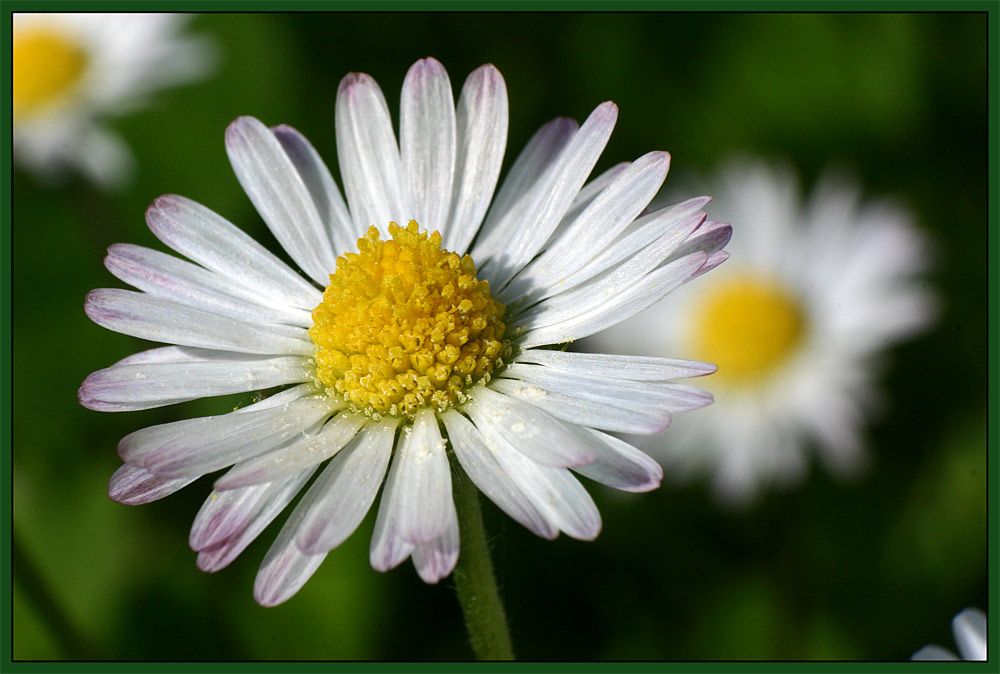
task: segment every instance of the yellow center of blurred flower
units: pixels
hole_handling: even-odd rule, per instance
[[[381,241],[377,228],[370,227],[365,237],[358,240],[358,252],[340,256],[322,300],[312,313],[314,324],[308,332],[316,345],[317,376],[330,394],[344,397],[356,410],[372,416],[387,414],[412,417],[423,404],[443,409],[463,400],[466,388],[488,379],[511,349],[504,339],[503,306],[491,297],[488,281],[478,281],[472,258],[441,249],[441,234],[418,232],[418,224],[411,220],[406,228],[390,223],[391,240]]]
[[[718,380],[731,383],[744,383],[761,378],[771,373],[789,357],[801,343],[806,330],[806,319],[800,302],[779,285],[763,279],[750,277],[735,277],[715,286],[701,304],[693,324],[693,341],[698,358],[718,364]]]
[[[79,44],[57,29],[39,26],[17,32],[13,39],[13,107],[15,116],[31,115],[67,96],[78,83],[87,64],[87,54]]]

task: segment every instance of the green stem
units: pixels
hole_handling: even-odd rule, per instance
[[[487,544],[477,489],[453,459],[453,472],[454,494],[460,533],[460,555],[453,575],[459,602],[461,606],[473,651],[479,660],[514,660],[513,652],[504,609],[500,599]]]

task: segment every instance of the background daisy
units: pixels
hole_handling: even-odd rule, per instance
[[[616,348],[650,354],[683,347],[720,367],[707,384],[719,401],[715,408],[676,423],[672,433],[635,440],[666,462],[667,473],[678,478],[700,471],[709,472],[716,495],[729,502],[748,502],[769,485],[787,486],[802,480],[814,449],[825,467],[839,475],[855,474],[864,464],[863,425],[879,403],[875,386],[885,348],[924,327],[932,317],[933,301],[923,277],[929,254],[927,244],[904,209],[888,203],[863,203],[859,188],[842,176],[827,173],[803,204],[792,169],[744,160],[726,166],[717,182],[713,210],[743,224],[745,230],[733,239],[735,262],[701,287],[603,332],[584,343],[592,348]]]
[[[182,36],[181,32],[191,15],[170,14],[62,13],[17,13],[13,15],[13,90],[14,158],[22,166],[51,182],[69,169],[80,171],[104,187],[116,186],[126,179],[133,169],[134,157],[120,137],[106,125],[107,120],[126,113],[145,103],[155,91],[202,77],[210,71],[216,56],[208,39]]]

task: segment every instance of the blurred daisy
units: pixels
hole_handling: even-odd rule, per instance
[[[110,271],[142,292],[103,288],[87,295],[86,312],[109,330],[176,345],[141,352],[87,378],[79,391],[82,405],[104,411],[140,410],[215,395],[287,387],[279,393],[232,413],[170,423],[133,432],[118,445],[125,464],[110,481],[110,497],[129,505],[161,498],[208,473],[230,466],[196,518],[190,537],[200,568],[212,572],[229,564],[317,474],[266,555],[256,581],[255,596],[265,606],[281,603],[297,591],[327,555],[357,528],[385,481],[370,547],[371,566],[386,571],[410,557],[422,579],[432,584],[452,572],[460,545],[447,445],[472,481],[507,514],[541,537],[596,538],[602,521],[588,493],[569,470],[618,489],[641,492],[658,486],[663,472],[653,460],[605,431],[654,432],[668,425],[672,413],[706,406],[711,396],[674,380],[710,373],[715,367],[694,361],[570,353],[545,347],[578,339],[634,314],[724,260],[730,227],[705,221],[704,197],[646,213],[668,170],[669,156],[657,151],[614,167],[585,184],[614,127],[618,109],[609,101],[598,106],[582,125],[562,117],[542,127],[523,149],[494,197],[506,140],[508,115],[505,82],[493,65],[483,66],[468,76],[456,106],[447,74],[439,62],[426,58],[410,68],[402,88],[399,144],[381,90],[367,74],[349,74],[339,86],[335,117],[338,155],[346,202],[315,150],[299,132],[243,117],[227,128],[226,145],[235,173],[258,211],[305,279],[218,214],[179,196],[161,196],[146,213],[154,235],[196,264],[138,246],[115,244],[105,261]]]
[[[959,651],[960,657],[948,650],[938,645],[928,645],[918,651],[911,656],[911,660],[926,661],[953,661],[957,660],[974,661],[987,661],[987,617],[981,610],[974,608],[966,608],[955,616],[952,621],[952,632]]]
[[[14,13],[13,18],[13,156],[20,165],[48,180],[54,180],[70,168],[81,171],[102,186],[115,186],[129,176],[133,158],[121,138],[101,124],[103,120],[138,108],[153,91],[205,75],[212,62],[212,51],[204,40],[177,36],[189,16],[174,14],[58,13]]]
[[[861,435],[864,418],[875,403],[874,387],[877,359],[885,348],[926,325],[932,313],[932,300],[916,274],[926,268],[926,250],[907,213],[885,203],[860,206],[858,190],[846,180],[830,175],[818,185],[808,204],[801,208],[793,172],[759,164],[737,163],[724,170],[713,205],[713,213],[743,224],[729,249],[734,261],[706,281],[587,341],[589,347],[629,352],[664,353],[676,350],[716,364],[720,370],[706,382],[717,402],[709,409],[679,420],[669,434],[635,440],[644,450],[665,461],[668,474],[681,479],[701,470],[712,473],[715,495],[729,503],[748,503],[769,483],[788,485],[802,478],[813,445],[827,468],[840,475],[856,473],[864,464]]]

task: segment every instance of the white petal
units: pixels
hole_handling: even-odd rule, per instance
[[[253,456],[243,461],[215,482],[214,487],[221,491],[281,479],[316,465],[334,455],[353,439],[365,423],[366,419],[363,415],[343,411],[315,433],[307,431],[292,441],[269,452]]]
[[[312,554],[328,551],[338,546],[354,532],[373,504],[386,472],[392,451],[398,419],[389,418],[369,425],[352,444],[335,456],[311,490],[317,490],[317,495],[306,512],[297,536],[297,545],[303,553]]]
[[[193,550],[198,551],[215,546],[241,531],[259,510],[279,483],[270,483],[250,486],[242,489],[219,491],[213,490],[205,501],[194,519],[189,536],[189,545]]]
[[[660,465],[650,457],[623,440],[596,430],[587,428],[579,431],[598,440],[591,446],[598,458],[593,464],[573,469],[577,472],[600,483],[616,489],[632,492],[645,492],[658,488],[663,477],[663,471]]]
[[[596,458],[584,445],[557,420],[545,412],[542,408],[505,395],[484,386],[478,386],[469,391],[470,400],[463,405],[463,410],[487,436],[502,436],[515,448],[533,460],[546,465],[561,467],[578,466],[593,462]]]
[[[204,572],[215,572],[227,566],[254,540],[258,537],[277,516],[291,502],[311,476],[315,469],[309,469],[298,475],[267,485],[265,490],[252,504],[246,503],[229,514],[216,510],[214,514],[218,517],[223,528],[218,528],[211,532],[215,534],[213,542],[198,548],[197,567]],[[213,498],[221,500],[225,492],[214,492],[205,505],[213,503]],[[192,541],[196,530],[192,529]],[[228,536],[221,536],[228,531]]]
[[[910,659],[913,661],[958,661],[959,659],[955,654],[937,645],[930,645],[922,648],[913,654]]]
[[[457,459],[467,475],[486,496],[512,518],[537,535],[549,539],[556,538],[558,532],[514,483],[500,466],[479,430],[465,417],[453,409],[440,414]]]
[[[254,361],[257,357],[232,352],[190,347],[168,346],[141,351],[122,359],[114,364],[113,368],[150,364],[172,364],[181,366],[194,363],[219,362],[228,362],[244,360]],[[315,387],[310,383],[289,388],[241,410],[252,409],[257,410],[272,406],[276,406],[315,393]],[[155,407],[165,403],[147,403],[144,407]],[[133,403],[129,409],[141,408],[141,404]],[[112,409],[111,405],[106,403],[107,408]],[[122,404],[122,410],[127,407]]]
[[[732,233],[732,227],[728,224],[710,220],[706,220],[696,233],[681,245],[674,253],[677,258],[695,252],[704,252],[711,255],[722,249],[730,241]]]
[[[491,259],[491,280],[499,289],[540,251],[572,203],[604,148],[610,136],[617,118],[617,107],[609,101],[595,109],[561,153],[553,166],[547,171],[534,195],[532,202],[526,207],[522,221],[500,253]]]
[[[608,185],[630,166],[632,162],[622,162],[607,170],[583,186],[550,238],[550,243],[562,236],[562,232],[572,224],[580,215]],[[520,272],[517,277],[497,294],[498,300],[512,302],[523,301],[522,295],[538,298],[547,295],[541,291],[547,290],[544,285],[534,284],[522,282],[521,278],[537,259]],[[522,203],[527,204],[531,200],[525,199]]]
[[[494,66],[487,64],[471,73],[464,84],[457,106],[457,149],[454,187],[448,229],[444,241],[446,249],[465,252],[477,232],[493,196],[506,147],[508,123],[508,103],[505,83],[500,73]]]
[[[603,305],[575,315],[563,321],[531,331],[521,343],[522,348],[567,342],[582,338],[621,322],[648,307],[696,275],[709,258],[704,253],[698,252],[687,256],[658,269],[644,277],[617,297]]]
[[[254,596],[257,602],[264,606],[275,606],[287,600],[298,591],[320,566],[327,554],[306,555],[299,550],[295,541],[304,512],[303,499],[286,521],[274,542],[266,554],[256,577],[254,587]]]
[[[177,491],[194,481],[197,477],[174,479],[165,479],[157,476],[140,466],[124,464],[114,474],[109,482],[108,495],[113,500],[126,505],[139,505],[151,502],[165,497]]]
[[[520,225],[519,217],[530,201],[532,191],[546,170],[553,162],[578,129],[578,125],[574,120],[565,117],[554,119],[540,128],[530,139],[513,164],[498,191],[480,230],[471,256],[481,265],[495,249],[495,243],[508,239],[511,228]]]
[[[503,371],[502,377],[523,381],[549,392],[556,392],[572,398],[602,403],[624,408],[635,407],[642,409],[655,409],[673,413],[690,411],[712,403],[712,395],[706,391],[678,384],[641,382],[577,373],[571,374],[542,365],[514,363]]]
[[[279,306],[287,305],[310,311],[321,302],[322,294],[279,259],[234,225],[204,206],[180,196],[166,195],[156,199],[146,212],[146,220],[151,230],[161,241],[199,264],[232,280],[235,286],[252,290],[271,300]]]
[[[226,149],[238,180],[272,233],[289,255],[313,280],[322,285],[329,283],[329,274],[335,270],[336,256],[317,208],[300,174],[271,130],[254,117],[239,117],[225,130]]]
[[[513,361],[535,363],[572,374],[579,373],[602,377],[614,377],[639,381],[657,380],[661,381],[700,376],[714,373],[717,369],[717,365],[696,361],[647,356],[631,356],[627,355],[582,353],[547,349],[527,349],[518,353]]]
[[[426,58],[416,62],[409,70],[403,83],[400,106],[400,154],[413,218],[428,232],[439,231],[446,239],[456,159],[456,131],[455,108],[450,82],[444,67],[433,58]]]
[[[185,363],[203,361],[224,353],[226,358],[235,355],[228,352],[224,352],[186,347],[168,346],[150,349],[132,354],[118,361],[114,365],[123,365],[149,363]]]
[[[295,436],[335,410],[337,405],[322,396],[304,398],[273,407],[251,406],[228,414],[183,420],[150,427],[133,432],[120,441],[118,451],[123,460],[145,467],[159,476],[173,478],[197,476],[222,468],[244,458],[264,452]]]
[[[705,263],[688,281],[689,281],[702,275],[715,268],[728,259],[730,255],[728,251],[718,251],[709,255]]]
[[[547,519],[569,536],[583,540],[593,540],[601,530],[600,514],[586,491],[567,469],[544,466],[533,461],[514,449],[503,437],[483,430],[488,442],[494,449],[494,457],[511,479],[543,515]]]
[[[404,226],[412,214],[405,200],[401,161],[385,99],[377,84],[370,76],[360,73],[350,73],[341,80],[337,95],[335,121],[338,157],[345,192],[357,231],[361,235],[373,224],[385,233],[389,221],[395,221]]]
[[[250,356],[238,359],[197,361],[188,363],[119,364],[90,374],[80,387],[79,401],[86,408],[103,411],[145,409],[174,403],[177,399],[190,399],[266,389],[285,384],[311,381],[315,368],[311,359],[299,357],[283,357],[271,358]]]
[[[245,289],[225,277],[174,257],[154,250],[128,244],[114,244],[109,249],[104,262],[109,271],[124,282],[150,294],[192,307],[252,323],[287,323],[308,328],[313,324],[309,312],[289,306],[280,307],[261,304],[259,294],[250,289]]]
[[[974,608],[967,608],[956,615],[952,622],[953,634],[962,659],[968,661],[987,661],[987,617],[981,610]]]
[[[671,418],[670,414],[661,410],[649,409],[622,408],[603,403],[575,399],[558,393],[546,391],[536,386],[510,379],[497,379],[490,382],[490,387],[544,408],[547,413],[564,421],[584,426],[588,426],[616,432],[639,434],[647,434],[659,432],[669,425]]]
[[[585,209],[589,207],[598,196],[614,181],[631,166],[633,162],[620,162],[586,183],[575,197],[571,206],[567,211],[550,241],[554,241],[558,237],[562,237],[561,233],[575,221]]]
[[[234,411],[238,413],[244,413],[248,411],[258,411],[275,408],[312,395],[316,394],[318,390],[316,386],[312,383],[299,384],[301,385],[288,388]],[[331,410],[339,409],[341,405],[339,402],[330,406]],[[192,351],[201,351],[192,349]]]
[[[450,574],[456,565],[459,554],[460,544],[458,521],[454,505],[452,505],[449,515],[449,519],[445,534],[433,542],[415,547],[411,554],[411,558],[420,578],[426,583],[435,584]]]
[[[559,293],[584,283],[604,272],[618,266],[657,241],[672,241],[676,247],[668,253],[675,256],[678,248],[705,222],[705,213],[697,210],[693,213],[688,213],[686,202],[675,207],[663,209],[638,218],[613,242],[602,252],[582,267],[554,284],[543,296]],[[701,203],[704,199],[691,202]]]
[[[399,496],[399,483],[402,476],[400,452],[400,446],[404,443],[400,436],[395,455],[386,478],[370,544],[370,563],[373,569],[384,572],[396,567],[410,555],[414,547],[399,536],[400,512],[396,502]]]
[[[96,289],[87,294],[84,309],[93,322],[111,330],[148,340],[202,348],[260,354],[313,356],[315,349],[304,330],[300,330],[303,338],[293,337],[279,331],[278,327],[256,325],[185,306],[144,293],[118,289]]]
[[[309,193],[321,219],[325,223],[327,237],[333,244],[333,253],[352,249],[356,242],[357,235],[346,204],[328,168],[312,145],[301,133],[288,125],[279,125],[271,129],[277,139],[298,172]],[[334,266],[328,272],[333,273]],[[328,278],[323,284],[328,283]]]
[[[606,248],[642,211],[660,188],[667,174],[670,156],[664,152],[652,152],[638,159],[624,171],[583,210],[564,230],[557,232],[558,238],[511,283],[507,290],[514,286],[514,298],[533,287],[541,285],[546,286],[584,266],[591,259]]]
[[[398,481],[393,487],[394,493],[392,501],[394,509],[393,518],[397,523],[398,536],[408,543],[417,546],[432,542],[444,534],[448,523],[449,512],[453,507],[450,469],[445,449],[446,444],[440,434],[435,413],[426,407],[416,414],[412,427],[404,428],[397,452],[399,467]]]
[[[620,296],[624,290],[632,287],[653,270],[670,257],[681,241],[674,232],[668,232],[624,262],[569,290],[559,292],[518,314],[516,318],[518,325],[533,328],[547,325],[579,315],[602,306]]]
[[[135,170],[135,159],[132,152],[119,134],[97,125],[92,125],[81,130],[77,146],[71,155],[67,157],[68,161],[79,166],[91,179],[107,189],[116,189],[131,180]]]

